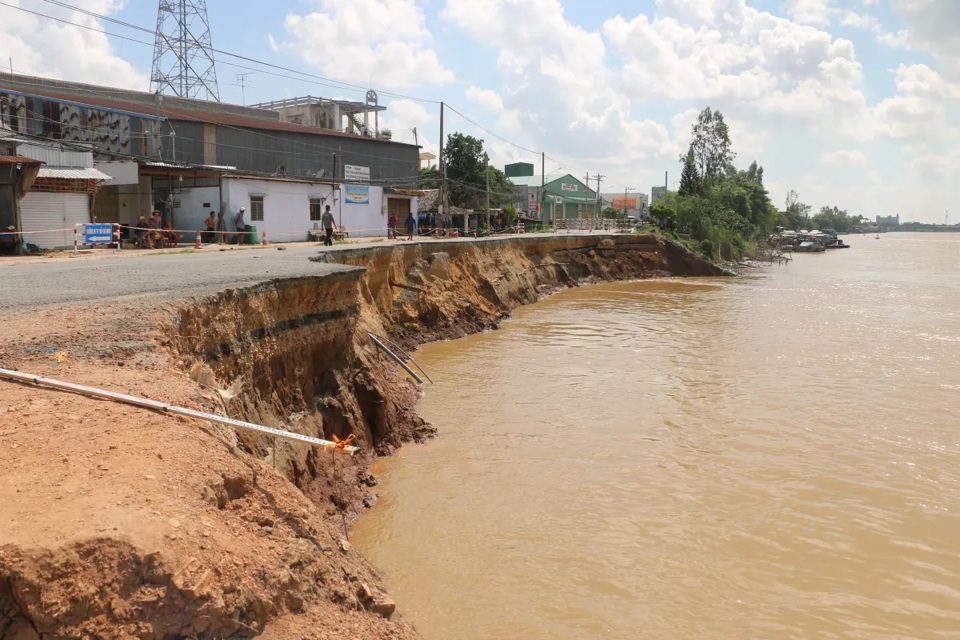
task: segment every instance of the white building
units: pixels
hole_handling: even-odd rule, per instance
[[[245,209],[244,222],[256,228],[258,234],[266,233],[269,242],[293,242],[310,240],[310,231],[321,230],[321,217],[325,208],[329,206],[338,226],[343,227],[351,237],[386,237],[388,215],[393,212],[401,225],[408,212],[417,212],[416,196],[394,193],[392,189],[366,184],[342,184],[293,178],[234,175],[223,174],[217,185],[174,189],[170,197],[169,208],[173,227],[185,232],[183,242],[192,242],[195,237],[191,232],[205,229],[204,221],[212,210],[216,214],[223,210],[224,230],[233,232],[235,217],[241,207]]]

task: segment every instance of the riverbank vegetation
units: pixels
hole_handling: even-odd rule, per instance
[[[707,108],[702,111],[692,129],[692,138],[687,152],[682,159],[682,171],[678,190],[657,201],[651,208],[651,217],[660,228],[667,232],[689,239],[702,254],[714,260],[736,260],[748,253],[754,241],[770,233],[778,221],[780,213],[772,203],[763,181],[764,169],[754,161],[743,171],[734,165],[735,156],[728,126],[721,112]]]

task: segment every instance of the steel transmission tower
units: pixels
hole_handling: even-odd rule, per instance
[[[205,0],[160,0],[156,28],[154,58],[151,79],[151,90],[157,93],[166,93],[188,98],[205,97],[219,102],[219,93],[210,31]]]

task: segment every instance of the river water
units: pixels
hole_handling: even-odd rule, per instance
[[[960,234],[886,234],[848,237],[853,249],[798,255],[792,263],[736,278],[621,283],[571,289],[516,312],[499,331],[424,347],[415,357],[438,383],[428,388],[419,410],[440,429],[440,438],[424,446],[407,446],[377,467],[381,500],[356,526],[353,541],[380,570],[403,613],[428,640],[552,639],[931,639],[960,637]]]

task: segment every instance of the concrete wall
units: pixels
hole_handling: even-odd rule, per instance
[[[349,231],[351,237],[387,237],[387,228],[386,200],[383,194],[383,187],[369,186],[369,204],[355,204],[339,200],[333,210],[336,220]],[[339,190],[336,197],[340,198]]]
[[[176,199],[181,205],[172,209],[172,223],[175,229],[187,231],[197,231],[206,229],[204,222],[211,210],[219,213],[220,205],[219,187],[198,187],[182,190],[176,194]],[[195,234],[183,234],[182,242],[193,242]]]
[[[258,231],[267,233],[269,241],[276,242],[304,241],[308,239],[308,232],[315,227],[310,218],[309,202],[311,198],[326,199],[335,215],[337,214],[337,206],[331,194],[333,190],[330,185],[275,181],[250,178],[223,178],[223,193],[226,206],[225,220],[229,230],[233,230],[233,218],[241,206],[246,208],[245,220],[248,225],[256,226]],[[264,221],[253,221],[251,217],[250,196],[264,195]]]

